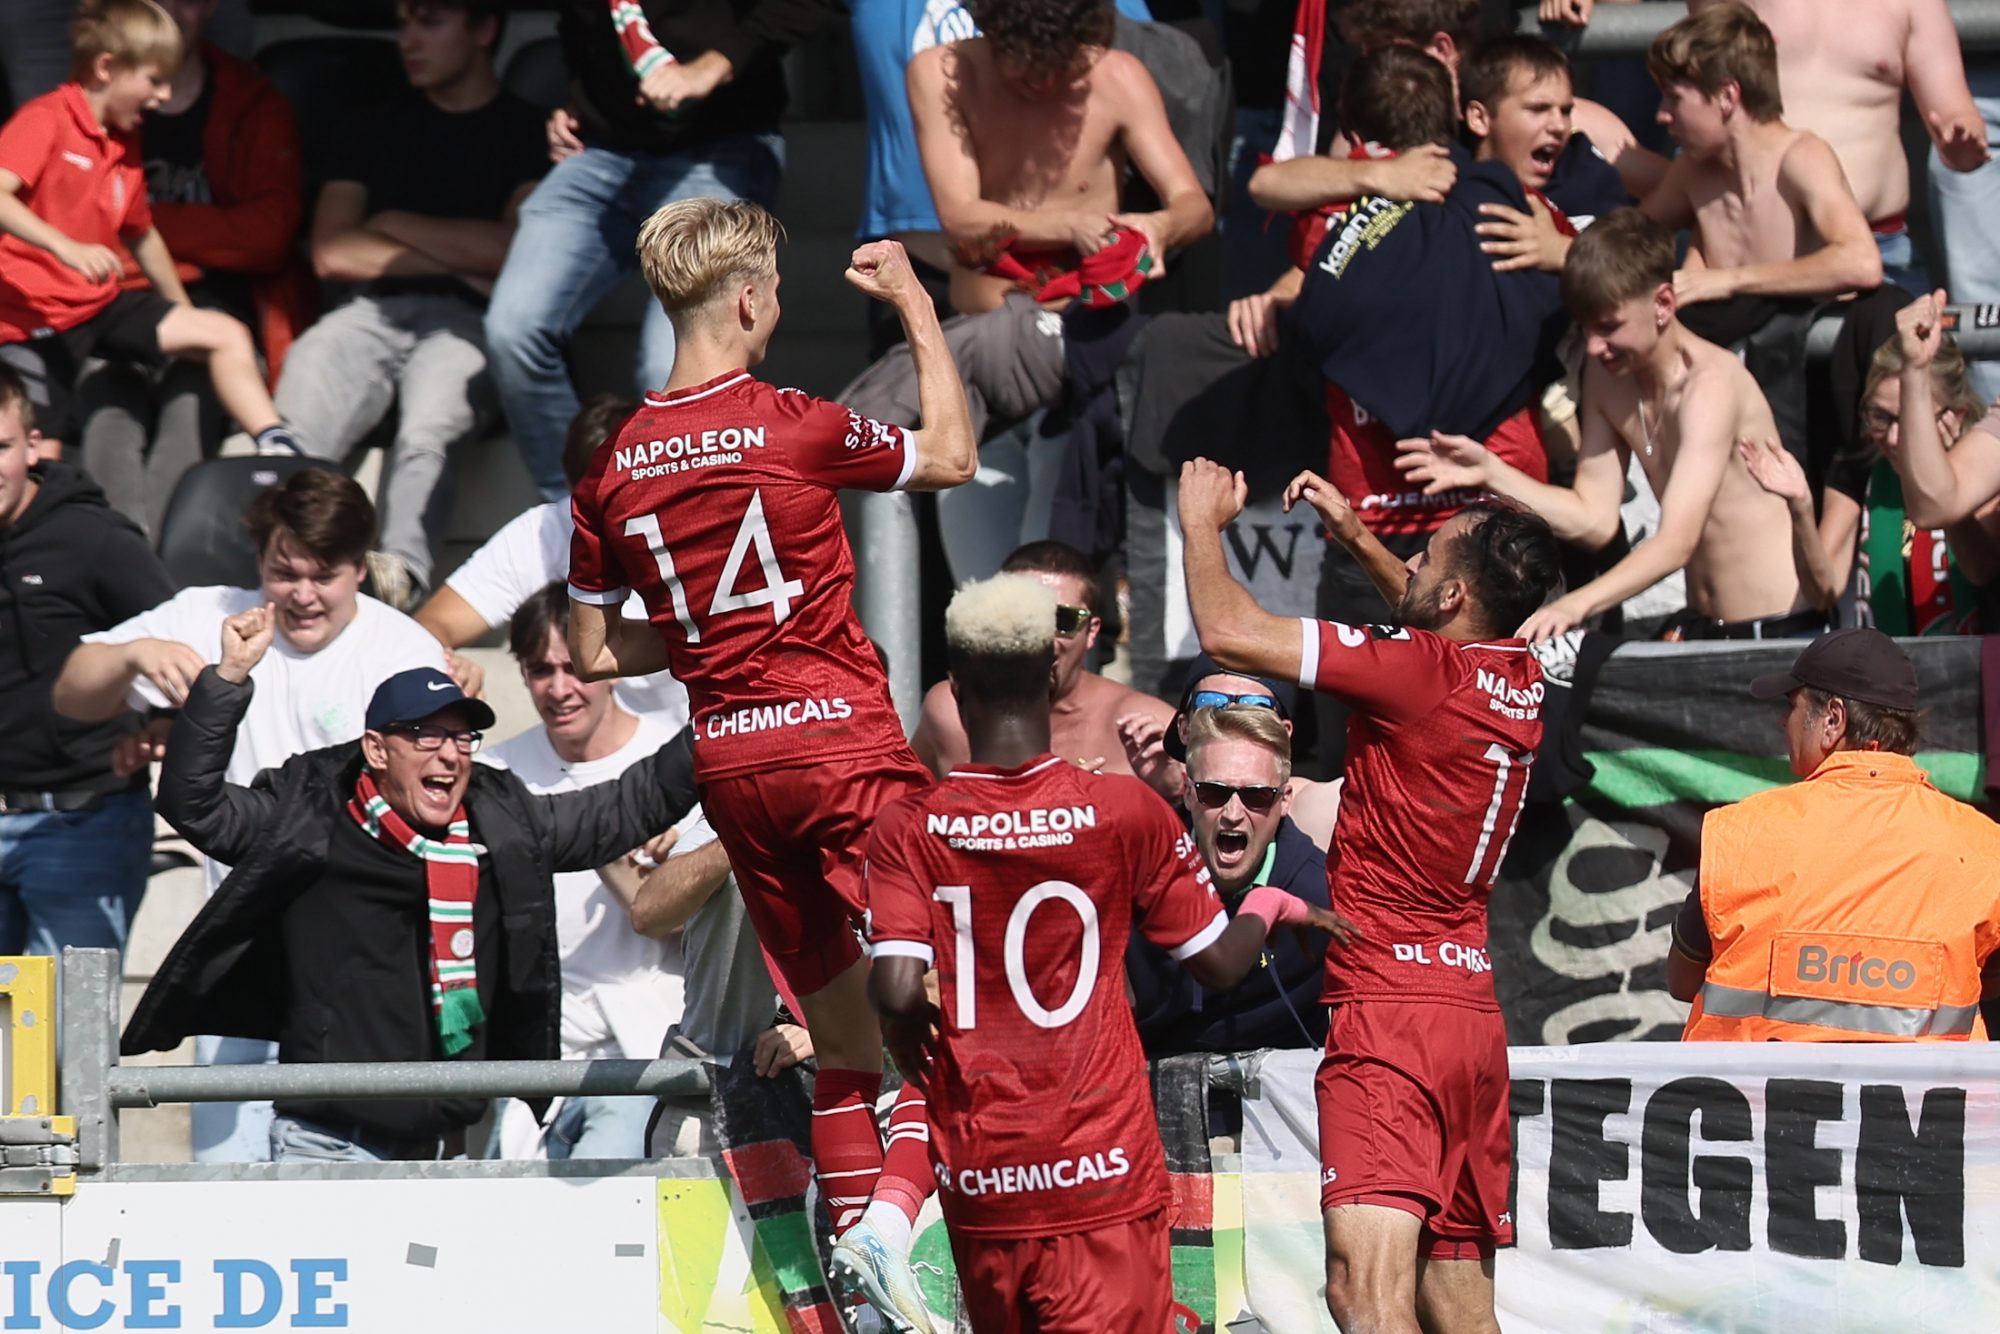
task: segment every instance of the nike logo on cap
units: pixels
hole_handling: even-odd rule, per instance
[[[439,691],[452,689],[454,687],[449,683],[430,682],[425,684],[428,691]]]

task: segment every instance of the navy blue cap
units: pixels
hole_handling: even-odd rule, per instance
[[[1184,688],[1176,714],[1169,724],[1162,742],[1163,749],[1171,758],[1186,761],[1185,743],[1181,735],[1181,725],[1187,715],[1190,701],[1199,683],[1209,676],[1226,675],[1256,682],[1276,701],[1278,715],[1289,722],[1297,702],[1296,688],[1290,684],[1270,678],[1223,668],[1203,652],[1192,661],[1184,679]]]
[[[422,667],[405,670],[383,681],[372,696],[365,715],[365,727],[371,731],[380,731],[395,725],[421,722],[448,708],[456,707],[463,711],[469,724],[475,729],[484,730],[494,726],[497,716],[485,702],[466,695],[449,675],[436,668]]]

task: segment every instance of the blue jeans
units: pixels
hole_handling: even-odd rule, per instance
[[[273,1104],[269,1101],[238,1103],[195,1103],[190,1108],[193,1160],[205,1163],[240,1163],[269,1161],[273,1139]],[[278,1049],[274,1042],[247,1038],[200,1036],[195,1039],[195,1063],[199,1065],[242,1065],[276,1063]]]
[[[678,199],[706,196],[749,199],[769,206],[782,172],[783,138],[773,135],[735,135],[705,146],[701,154],[636,154],[591,146],[557,164],[522,205],[518,225],[484,319],[490,366],[509,425],[530,475],[546,501],[569,494],[560,459],[565,433],[579,406],[563,357],[567,340],[600,299],[638,263],[634,247],[639,228],[661,206]],[[635,394],[664,385],[672,369],[674,342],[672,327],[657,301],[647,301],[634,382]]]
[[[598,1159],[636,1160],[645,1158],[645,1129],[656,1102],[652,1097],[631,1096],[617,1097],[591,1096],[566,1099],[549,1126],[545,1143],[550,1161]]]
[[[1967,77],[1977,106],[1985,122],[1989,147],[1997,157],[1970,173],[1958,174],[1945,167],[1933,148],[1929,164],[1929,180],[1933,222],[1948,279],[1950,300],[1973,306],[2000,304],[2000,235],[1996,235],[1994,221],[2000,214],[2000,60],[1972,53],[1967,60]],[[2000,362],[1981,360],[1969,362],[1971,382],[1980,397],[1989,401],[2000,395]]]
[[[1875,234],[1875,240],[1883,267],[1885,285],[1896,285],[1917,296],[1927,296],[1932,290],[1923,261],[1917,253],[1910,232],[1906,229],[1892,235]]]
[[[131,920],[145,891],[151,856],[153,819],[148,793],[138,790],[105,795],[83,811],[0,814],[0,954],[59,955],[63,947],[124,949]]]
[[[269,1126],[269,1153],[271,1161],[282,1163],[331,1162],[373,1162],[386,1161],[381,1155],[357,1142],[345,1138],[311,1122],[288,1116],[275,1116]]]

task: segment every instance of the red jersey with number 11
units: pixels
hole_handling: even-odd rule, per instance
[[[704,779],[897,751],[906,744],[879,659],[851,607],[855,570],[836,497],[840,488],[888,491],[905,485],[915,464],[911,433],[795,391],[776,389],[739,371],[669,394],[650,394],[617,435],[597,450],[571,501],[575,521],[568,585],[576,600],[615,607],[636,587],[665,641],[671,671],[690,691],[697,774]]]
[[[878,816],[867,860],[870,934],[875,957],[914,956],[936,967],[943,1013],[939,1054],[927,1085],[943,1213],[954,1233],[1003,1239],[1085,1231],[1139,1218],[1167,1204],[1169,1188],[1143,1054],[1126,994],[1124,960],[1132,927],[1178,959],[1201,951],[1221,935],[1229,922],[1192,842],[1164,801],[1134,777],[1090,774],[1046,754],[1019,769],[963,764],[937,786],[890,804]]]
[[[1427,631],[1304,619],[1300,686],[1327,692],[1351,704],[1345,780],[1329,863],[1331,907],[1355,923],[1360,940],[1330,952],[1323,998],[1331,1003],[1368,999],[1422,999],[1497,1011],[1487,944],[1489,894],[1523,806],[1531,765],[1542,736],[1543,679],[1539,665],[1522,640],[1461,644]]]

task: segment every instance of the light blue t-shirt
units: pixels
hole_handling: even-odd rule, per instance
[[[940,224],[918,154],[905,79],[906,62],[919,51],[978,35],[976,24],[960,0],[851,0],[851,30],[867,105],[869,144],[866,189],[857,236],[869,239],[911,231],[936,231]],[[1116,0],[1116,11],[1135,21],[1152,21],[1145,0]]]

